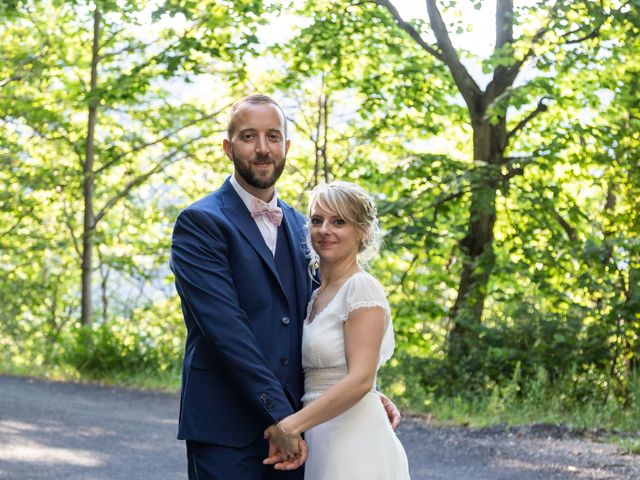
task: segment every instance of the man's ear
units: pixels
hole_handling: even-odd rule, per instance
[[[285,155],[287,154],[290,147],[291,141],[290,139],[287,139],[285,143]]]
[[[230,160],[233,160],[232,147],[230,140],[225,138],[223,141],[223,148],[227,156]]]

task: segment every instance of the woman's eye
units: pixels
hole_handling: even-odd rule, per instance
[[[314,225],[318,225],[322,223],[321,219],[316,218],[312,218],[311,220],[311,224]]]
[[[344,219],[339,218],[334,220],[334,224],[339,225],[344,225],[347,223],[344,220]]]

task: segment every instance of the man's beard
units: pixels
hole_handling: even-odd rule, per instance
[[[273,174],[265,178],[258,176],[255,172],[251,170],[251,162],[245,163],[236,160],[235,152],[232,151],[232,159],[236,171],[247,183],[249,185],[255,188],[264,189],[272,187],[280,177],[284,169],[286,157],[283,158],[280,164],[273,162],[274,166]]]

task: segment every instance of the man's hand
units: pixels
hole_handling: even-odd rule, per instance
[[[382,392],[378,391],[377,393],[384,407],[393,430],[396,431],[401,421],[401,416],[399,410],[391,400],[385,396]]]
[[[302,438],[298,438],[298,453],[295,457],[285,460],[275,445],[270,439],[269,444],[269,456],[263,462],[263,464],[270,465],[274,465],[274,469],[279,470],[293,470],[298,468],[306,461],[308,454],[308,447],[306,442]]]
[[[264,464],[273,465],[276,470],[292,470],[297,468],[303,464],[306,460],[308,451],[306,442],[302,439],[300,435],[294,435],[288,432],[278,424],[274,424],[267,428],[264,433],[264,438],[269,440],[269,449],[268,456],[263,462]]]
[[[298,440],[301,436],[297,435],[292,435],[279,426],[281,424],[274,424],[267,428],[264,433],[264,438],[269,440],[270,444],[270,453],[271,451],[271,444],[273,444],[275,449],[279,453],[283,460],[287,460],[298,455],[299,447]]]

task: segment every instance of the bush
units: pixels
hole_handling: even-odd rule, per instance
[[[182,321],[179,316],[171,315],[167,316],[159,314],[165,311],[156,305],[134,312],[135,320],[120,318],[107,323],[91,326],[73,328],[68,334],[64,341],[66,345],[61,361],[74,367],[84,376],[97,379],[107,377],[134,375],[145,372],[179,372],[182,357],[183,333]]]

